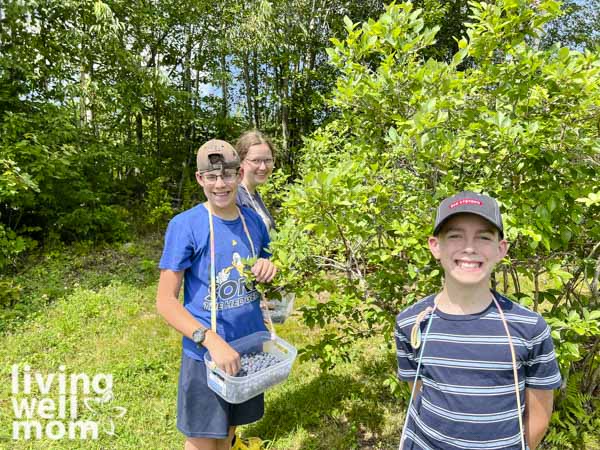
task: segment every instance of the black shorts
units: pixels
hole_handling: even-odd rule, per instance
[[[178,387],[177,410],[177,427],[186,437],[198,437],[218,439],[222,439],[228,436],[229,427],[247,424],[258,420],[264,415],[264,395],[262,394],[241,404],[231,404],[222,399],[207,386],[205,361],[196,360],[182,353],[181,364]]]

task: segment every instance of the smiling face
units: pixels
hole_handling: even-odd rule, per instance
[[[202,173],[196,172],[196,180],[203,188],[205,195],[213,213],[222,218],[227,219],[237,218],[236,195],[238,185],[242,178],[242,172],[235,169],[225,169],[223,170],[216,170]]]
[[[246,155],[242,163],[244,170],[244,184],[249,188],[253,189],[258,185],[264,184],[268,179],[272,172],[273,168],[273,155],[268,144],[263,143],[250,146]]]
[[[489,287],[490,277],[495,265],[505,257],[509,246],[505,240],[500,240],[498,230],[489,222],[475,214],[459,214],[446,221],[438,236],[429,237],[429,247],[434,257],[439,260],[444,270],[446,283],[473,287],[477,286],[485,288]]]

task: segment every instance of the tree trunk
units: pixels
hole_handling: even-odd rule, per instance
[[[154,114],[156,134],[155,145],[156,152],[156,156],[159,162],[158,165],[158,174],[160,177],[161,168],[162,164],[160,163],[161,155],[161,125],[160,108],[159,97],[155,91],[154,106]]]
[[[90,56],[89,65],[89,87],[88,85],[89,91],[89,119],[94,135],[98,140],[99,136],[99,132],[98,127],[96,122],[95,103],[95,93],[91,89],[94,78],[94,63],[92,58]]]
[[[80,90],[79,113],[79,124],[80,128],[83,128],[86,122],[87,108],[86,104],[87,92],[86,86],[87,74],[82,63],[80,69]]]
[[[282,132],[282,152],[288,160],[288,164],[292,167],[292,162],[289,156],[289,122],[288,99],[288,75],[285,73],[286,69],[279,65],[279,75],[277,78],[279,82],[280,117]]]
[[[131,110],[127,107],[126,114],[127,131],[126,134],[126,143],[127,147],[131,146],[132,136],[132,127],[131,114]]]
[[[136,138],[137,144],[138,154],[142,154],[143,146],[143,117],[141,112],[136,113]]]
[[[222,52],[220,56],[221,72],[221,78],[222,100],[222,115],[223,119],[227,119],[229,110],[228,105],[228,85],[227,74],[228,74],[225,54]]]
[[[256,128],[259,129],[261,125],[260,115],[259,96],[259,68],[257,52],[253,51],[252,59],[253,69],[252,88],[253,86],[253,100],[254,104],[253,108],[254,116],[254,123]]]
[[[183,187],[188,168],[191,163],[193,151],[193,143],[191,139],[195,122],[191,121],[192,122],[184,124],[184,139],[187,149],[187,158],[183,161],[180,181],[178,187],[177,197],[175,200],[175,206],[178,210],[182,203]],[[192,84],[191,79],[192,75],[191,70],[191,57],[193,42],[193,27],[190,26],[188,30],[188,34],[186,42],[186,50],[184,62],[183,88],[188,94],[189,104],[188,106],[193,115],[194,107],[194,103],[192,93]]]
[[[249,56],[248,52],[244,52],[242,64],[243,64],[243,76],[246,96],[247,116],[248,121],[252,124],[254,128],[257,128],[257,125],[255,121],[255,116],[253,112],[253,108],[252,89],[250,80]]]
[[[160,163],[161,155],[161,139],[160,94],[159,87],[159,82],[154,82],[153,108],[153,112],[155,124],[155,147],[156,157],[159,162],[158,165],[158,176],[160,176],[162,163]],[[154,75],[155,81],[158,77],[159,70],[158,57],[158,51],[156,47],[152,49],[151,63],[154,68]]]

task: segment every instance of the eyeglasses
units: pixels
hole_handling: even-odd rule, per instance
[[[246,159],[244,160],[250,162],[253,166],[260,167],[263,163],[268,167],[273,166],[274,162],[274,158],[267,158],[263,159]]]
[[[238,175],[238,170],[232,169],[225,169],[219,174],[212,173],[208,174],[201,174],[202,178],[204,179],[206,183],[211,184],[215,184],[220,176],[224,183],[233,183],[236,179]]]

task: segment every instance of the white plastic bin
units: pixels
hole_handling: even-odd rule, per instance
[[[279,337],[271,338],[270,332],[258,332],[228,343],[241,355],[256,352],[264,352],[272,354],[278,358],[279,362],[259,372],[243,377],[230,376],[217,367],[213,365],[211,355],[207,351],[204,357],[206,366],[208,387],[228,402],[238,404],[250,399],[262,393],[269,388],[287,379],[297,354],[296,348]]]
[[[295,298],[295,293],[291,292],[286,292],[288,293],[283,293],[281,300],[272,300],[268,301],[270,311],[271,319],[273,323],[283,324],[293,311]]]

